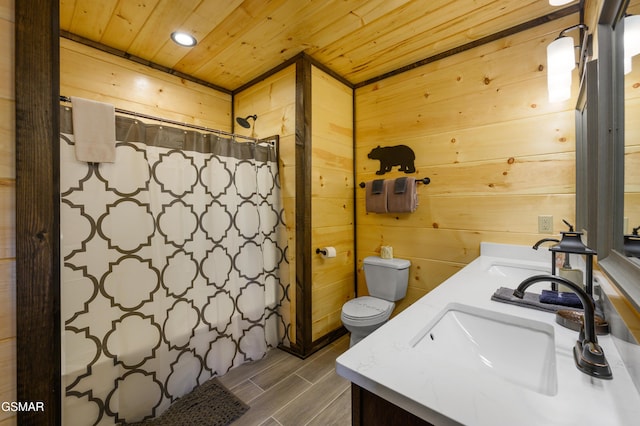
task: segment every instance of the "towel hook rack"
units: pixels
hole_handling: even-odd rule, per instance
[[[416,183],[428,185],[430,183],[430,179],[429,177],[425,177],[421,179],[416,179]],[[365,182],[360,182],[359,185],[360,188],[365,188],[366,185]]]

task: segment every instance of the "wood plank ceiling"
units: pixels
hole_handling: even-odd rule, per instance
[[[231,91],[256,78],[303,51],[353,84],[357,84],[436,55],[557,12],[561,8],[550,6],[546,0],[215,0],[60,0],[60,23],[62,31],[190,76]],[[192,48],[179,47],[170,40],[170,34],[178,29],[192,33],[198,40],[198,45]],[[567,6],[580,3],[575,0]]]

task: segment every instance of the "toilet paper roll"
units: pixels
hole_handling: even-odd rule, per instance
[[[384,259],[393,259],[393,250],[392,246],[381,246],[381,255],[380,257]]]
[[[336,257],[336,251],[335,247],[324,247],[321,249],[321,253],[322,257],[327,258],[332,258]]]

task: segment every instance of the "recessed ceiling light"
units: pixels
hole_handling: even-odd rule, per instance
[[[171,34],[171,39],[179,45],[187,47],[195,46],[197,44],[197,40],[193,36],[189,34],[184,32],[176,31]]]

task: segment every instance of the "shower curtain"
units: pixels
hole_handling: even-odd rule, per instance
[[[61,108],[60,175],[61,197],[61,307],[63,359],[63,425],[102,425],[140,421],[160,415],[171,403],[211,377],[225,374],[233,367],[264,356],[268,348],[289,344],[287,245],[276,157],[273,147],[252,143],[241,143],[209,134],[147,124],[120,115],[116,121],[116,159],[115,163],[91,164],[76,161],[70,108]]]

